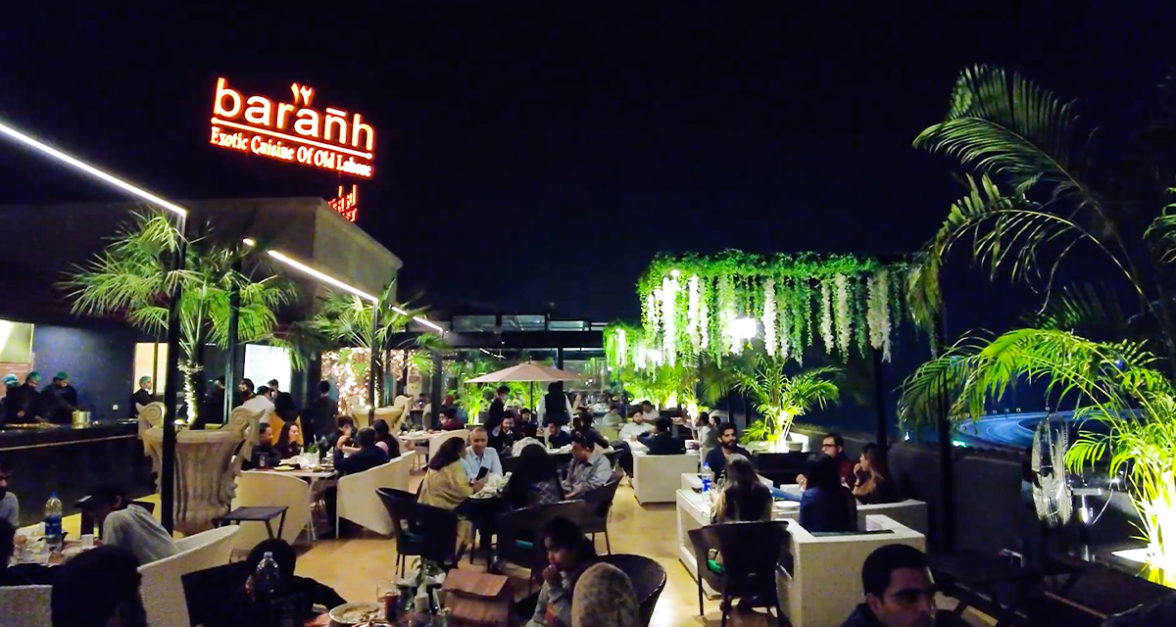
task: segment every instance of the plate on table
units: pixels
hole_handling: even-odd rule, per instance
[[[330,610],[329,615],[330,620],[335,624],[349,627],[356,624],[369,622],[374,619],[379,618],[382,612],[382,608],[379,604],[372,602],[352,602],[338,606]]]
[[[281,465],[274,467],[274,470],[280,472],[292,472],[300,469],[296,466]]]

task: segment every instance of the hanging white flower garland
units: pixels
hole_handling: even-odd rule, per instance
[[[700,313],[700,301],[699,276],[691,275],[687,282],[687,296],[688,300],[687,311],[687,333],[692,345],[693,353],[698,354],[702,348],[702,330],[704,323]]]
[[[676,278],[671,276],[663,279],[662,289],[660,290],[661,308],[662,343],[662,357],[665,363],[675,366],[677,359],[677,324],[675,308],[679,284]]]
[[[848,358],[852,332],[849,299],[849,284],[848,277],[842,273],[835,276],[835,300],[834,304],[835,314],[835,321],[837,329],[837,347],[844,360]]]
[[[867,280],[868,297],[867,302],[867,320],[869,331],[870,344],[874,349],[883,351],[883,360],[890,361],[890,344],[891,326],[889,306],[889,278],[886,270],[881,270]]]
[[[763,285],[763,310],[761,320],[764,330],[764,348],[770,356],[775,356],[777,347],[777,338],[776,283],[774,279],[767,279]]]
[[[827,281],[821,281],[820,295],[821,317],[820,324],[821,334],[825,347],[826,353],[831,355],[834,353],[836,345],[833,333],[833,321],[830,289]]]

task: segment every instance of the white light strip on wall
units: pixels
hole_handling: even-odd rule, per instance
[[[32,148],[142,199],[175,213],[184,218],[188,213],[186,209],[93,166],[0,122],[0,133],[12,138],[24,145]]]
[[[268,255],[319,280],[374,303],[379,302],[376,297],[295,260],[277,251],[267,250]],[[413,316],[413,320],[442,333],[446,332],[444,328],[421,316]],[[391,306],[392,311],[404,316],[409,316],[408,312],[397,306]],[[251,238],[245,238],[242,242],[251,247],[256,246],[256,241]]]

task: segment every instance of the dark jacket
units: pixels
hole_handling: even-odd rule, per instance
[[[51,385],[46,387],[40,392],[36,413],[46,420],[59,424],[69,424],[72,420],[72,412],[76,409],[76,405],[71,404],[68,399],[67,388],[61,388]]]
[[[723,453],[721,446],[713,448],[709,451],[704,461],[717,478],[724,474],[726,465],[726,457]],[[745,449],[736,445],[732,454],[737,454],[745,456],[750,462],[752,455]]]
[[[583,437],[595,443],[596,446],[606,448],[610,447],[609,441],[597,430],[593,427],[587,427],[579,430]]]
[[[348,457],[344,457],[342,451],[336,450],[334,458],[334,468],[343,474],[352,474],[364,471],[391,461],[389,455],[379,448],[374,446],[369,448],[362,448]]]
[[[4,422],[10,424],[15,424],[35,422],[36,413],[36,406],[39,395],[36,389],[25,385],[8,388],[4,401]],[[17,413],[23,410],[25,413],[24,417],[18,417]]]
[[[547,435],[544,438],[550,448],[559,448],[567,445],[571,443],[571,435],[561,429],[555,436]]]
[[[270,444],[262,444],[254,447],[251,453],[251,458],[247,460],[243,460],[242,465],[242,470],[250,470],[262,467],[261,461],[264,459],[266,468],[272,468],[278,465],[281,461],[281,456],[275,448]]]
[[[856,501],[848,489],[839,485],[836,490],[827,490],[823,488],[809,488],[802,494],[799,515],[799,523],[808,532],[852,532],[857,531]]]
[[[666,455],[681,454],[685,452],[685,448],[683,440],[672,435],[668,432],[660,433],[649,433],[638,436],[638,441],[645,445],[648,449],[649,454],[654,455]]]
[[[129,418],[134,418],[138,417],[138,410],[135,403],[146,406],[155,400],[150,391],[141,388],[131,395],[128,412]]]
[[[514,442],[518,440],[521,436],[517,430],[507,433],[500,429],[497,435],[492,432],[488,434],[488,445],[496,449],[500,455],[505,455],[509,456],[510,450]]]
[[[336,404],[329,396],[321,396],[313,400],[303,412],[303,424],[315,438],[332,436],[337,427],[335,420]]]
[[[505,406],[502,399],[495,397],[489,407],[486,422],[484,426],[488,433],[492,433],[501,423],[505,414]]]
[[[11,586],[46,585],[52,585],[56,578],[56,569],[36,564],[19,564],[5,569],[0,569],[0,587]]]

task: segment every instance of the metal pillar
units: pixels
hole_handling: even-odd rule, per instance
[[[178,415],[178,406],[177,399],[181,375],[178,367],[180,348],[180,318],[181,282],[176,281],[169,299],[168,329],[167,336],[168,349],[166,363],[166,379],[164,395],[165,415],[162,426],[162,446],[161,475],[159,479],[161,498],[161,522],[170,533],[174,529],[176,433],[174,421]],[[173,261],[173,268],[177,271],[183,271],[185,267],[187,224],[186,217],[179,217],[177,227],[180,240]]]
[[[237,277],[234,277],[229,297],[229,314],[227,331],[226,358],[224,369],[225,388],[223,401],[222,422],[226,424],[233,408],[234,392],[236,388],[236,358],[239,326],[240,292]],[[239,258],[234,264],[233,273],[239,273],[241,269],[241,263]]]
[[[949,414],[950,402],[947,392],[947,380],[945,372],[940,382],[940,396],[937,409],[939,414],[936,418],[938,442],[940,485],[940,503],[941,521],[939,550],[950,553],[954,548],[955,497],[956,493],[954,471],[953,448],[951,440],[951,423]],[[941,311],[934,321],[934,332],[938,349],[933,357],[937,357],[946,343],[946,332],[943,312]]]
[[[373,304],[371,335],[369,345],[370,359],[368,389],[369,419],[368,424],[374,423],[376,406],[375,389],[377,375],[379,350],[378,341],[379,317],[380,301]]]
[[[431,418],[435,427],[440,427],[440,416],[442,397],[442,390],[444,378],[443,365],[443,355],[439,352],[432,353],[433,369],[433,373],[431,377],[430,384],[431,389],[430,400],[432,408],[432,414]]]
[[[872,350],[875,423],[876,442],[879,448],[880,461],[885,463],[888,445],[888,434],[885,401],[885,392],[883,376],[883,365],[882,352],[876,348]]]

